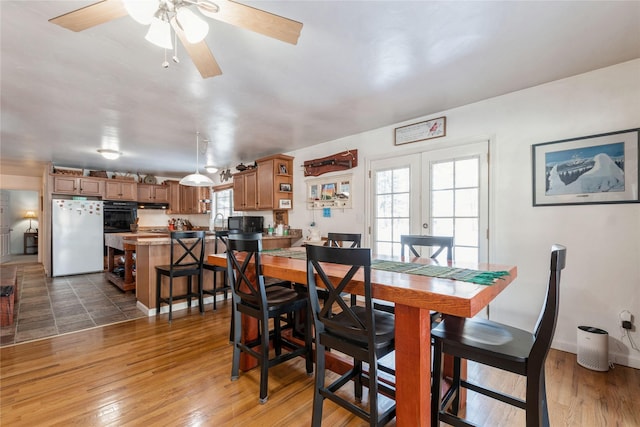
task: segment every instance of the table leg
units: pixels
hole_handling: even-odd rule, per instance
[[[396,426],[430,426],[430,407],[431,395],[430,391],[431,375],[431,355],[430,334],[431,322],[429,310],[396,304],[395,308],[396,390]]]

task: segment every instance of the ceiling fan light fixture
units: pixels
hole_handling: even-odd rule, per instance
[[[98,149],[97,152],[101,154],[105,159],[114,160],[120,157],[121,153],[120,151],[109,149]]]
[[[123,0],[125,8],[130,16],[137,22],[144,25],[148,25],[150,24],[155,13],[159,7],[159,0]]]
[[[196,15],[188,8],[183,6],[177,9],[176,16],[177,22],[184,31],[187,41],[192,44],[198,43],[204,39],[208,33],[209,27],[207,23],[201,18]]]
[[[171,27],[168,21],[166,21],[157,17],[154,17],[151,22],[149,29],[145,37],[146,40],[162,48],[171,50],[173,47],[171,37]]]
[[[217,172],[218,170],[218,168],[212,165],[206,165],[205,168],[206,171],[207,169],[207,172],[212,174]]]

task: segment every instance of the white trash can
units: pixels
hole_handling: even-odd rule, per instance
[[[597,371],[608,371],[609,367],[608,358],[608,332],[594,327],[586,326],[578,326],[577,335],[577,360],[578,364],[589,369]]]

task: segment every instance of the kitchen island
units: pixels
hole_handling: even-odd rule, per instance
[[[107,279],[123,290],[135,290],[138,307],[150,315],[154,315],[156,311],[156,277],[155,266],[170,264],[170,250],[171,240],[169,232],[148,232],[143,230],[133,233],[113,233],[105,234],[105,244],[108,248],[109,260],[108,270],[105,274]],[[263,249],[272,249],[288,247],[302,238],[301,230],[296,230],[290,236],[263,236]],[[124,278],[113,273],[115,249],[123,251],[125,260]],[[215,233],[207,232],[205,239],[205,263],[207,255],[215,253]],[[186,278],[176,278],[174,282],[174,294],[186,293]],[[213,285],[213,271],[203,270],[203,285],[205,289],[211,289]],[[179,301],[172,306],[174,311],[186,307],[186,302]],[[212,302],[212,296],[205,299],[205,303]],[[133,272],[134,254],[135,252],[135,276]],[[218,252],[222,252],[224,248],[218,246]],[[163,286],[168,286],[168,281],[163,281]],[[174,249],[182,250],[178,244]]]

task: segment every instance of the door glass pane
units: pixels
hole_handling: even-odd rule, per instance
[[[433,164],[432,169],[432,189],[436,190],[443,189],[448,189],[453,188],[454,184],[454,170],[452,162],[448,162],[444,163],[439,163]]]
[[[478,246],[478,218],[455,218],[455,242],[456,246]]]
[[[393,192],[398,193],[403,192],[408,193],[410,189],[410,168],[404,168],[402,169],[398,169],[393,171]]]
[[[377,225],[377,237],[379,241],[391,241],[393,233],[392,226],[392,219],[388,218],[379,218]]]
[[[393,194],[393,217],[403,217],[408,218],[410,214],[410,198],[408,193],[401,194]]]
[[[472,159],[459,160],[455,162],[455,188],[468,187],[478,187],[479,173],[478,168],[479,166],[477,158],[470,158]]]
[[[465,262],[474,263],[478,262],[479,253],[478,248],[468,247],[460,247],[456,246],[454,249],[454,258],[456,262],[460,262],[465,263]]]
[[[381,194],[383,195],[378,195],[377,200],[377,211],[376,213],[377,217],[390,217],[392,213],[393,201],[393,195],[387,195]]]
[[[388,170],[386,171],[380,171],[376,173],[376,194],[382,194],[391,193],[392,187],[392,179],[393,171]]]
[[[454,192],[450,190],[441,190],[437,191],[432,191],[432,217],[438,217],[453,216],[454,210]]]
[[[454,234],[453,218],[433,218],[431,226],[431,234],[441,236],[453,236]]]
[[[467,217],[472,216],[478,216],[478,188],[473,188],[469,189],[455,190],[455,216],[463,216]]]

